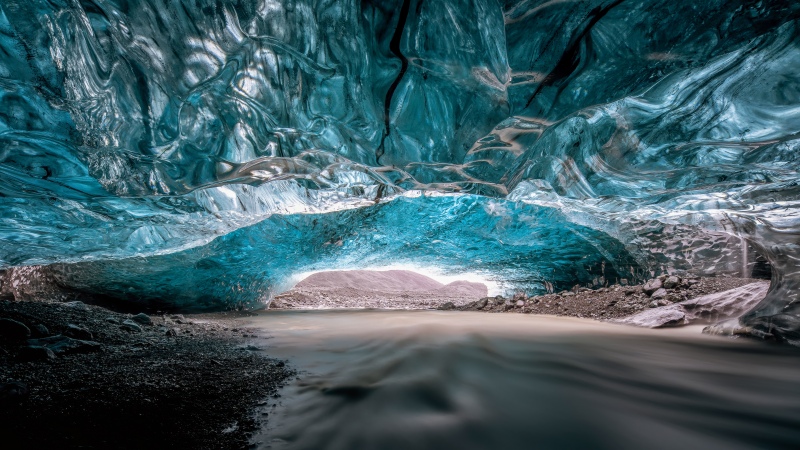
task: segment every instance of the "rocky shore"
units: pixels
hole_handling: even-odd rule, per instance
[[[509,299],[501,296],[484,298],[462,306],[446,303],[440,305],[437,309],[444,310],[479,311],[497,313],[512,313],[543,314],[605,320],[615,320],[627,318],[647,310],[661,308],[756,283],[764,283],[765,280],[745,278],[660,276],[641,285],[629,286],[618,285],[594,290],[577,286],[571,290],[552,294],[529,297],[521,293]]]
[[[236,328],[233,314],[218,314],[201,316],[121,314],[77,301],[62,303],[52,302],[0,301],[0,432],[2,448],[107,449],[175,448],[184,449],[247,449],[250,436],[266,413],[254,414],[275,401],[270,398],[293,373],[284,362],[269,358],[248,342],[257,337],[248,330]]]

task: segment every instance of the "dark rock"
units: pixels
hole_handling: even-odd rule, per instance
[[[57,335],[51,337],[35,339],[28,339],[29,346],[39,346],[46,347],[52,351],[57,356],[70,354],[87,353],[97,352],[102,350],[101,346],[98,342],[76,339],[61,335]]]
[[[115,324],[119,324],[122,322],[116,317],[110,316],[105,318],[105,321],[109,323]]]
[[[50,333],[48,329],[45,325],[41,324],[36,324],[32,329],[32,335],[35,337],[45,337],[50,335]]]
[[[173,328],[172,328],[165,330],[165,335],[167,336],[174,337],[178,335],[177,330]]]
[[[646,294],[651,295],[658,290],[662,288],[663,284],[661,280],[657,278],[647,281],[642,287],[642,288]]]
[[[474,307],[479,310],[484,308],[487,306],[489,298],[483,298],[474,303]]]
[[[437,310],[443,310],[448,311],[446,310],[451,310],[455,309],[455,304],[452,302],[447,302],[437,307]]]
[[[66,336],[82,340],[86,340],[90,341],[94,339],[93,335],[89,329],[84,326],[80,326],[73,324],[68,324],[66,329],[63,334]]]
[[[21,348],[18,354],[18,359],[25,361],[45,361],[55,359],[56,357],[55,353],[50,349],[46,347],[42,346],[27,346]]]
[[[15,404],[24,401],[29,395],[29,391],[27,385],[24,383],[16,381],[12,381],[0,384],[0,404]]]
[[[681,279],[676,276],[669,276],[663,283],[663,287],[666,289],[673,289],[677,288],[680,284],[680,280]]]
[[[0,338],[11,340],[24,340],[31,336],[31,330],[24,324],[15,320],[6,318],[0,318]]]
[[[121,329],[132,332],[142,332],[142,330],[141,326],[137,323],[129,319],[123,322],[120,327]]]
[[[130,320],[134,320],[133,321],[143,325],[152,325],[152,321],[150,317],[144,313],[140,313],[130,318]]]

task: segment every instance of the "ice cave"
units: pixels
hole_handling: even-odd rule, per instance
[[[175,376],[218,371],[156,392],[153,397],[216,379],[236,379],[228,393],[246,384],[264,395],[291,374],[285,364],[212,352],[196,336],[240,333],[237,327],[204,322],[202,314],[242,314],[278,304],[302,274],[412,266],[463,281],[451,284],[419,279],[419,299],[431,292],[485,292],[484,281],[513,308],[539,296],[561,309],[558,293],[609,290],[635,298],[650,280],[675,280],[761,278],[761,296],[734,320],[712,322],[706,332],[740,336],[763,347],[746,355],[788,370],[800,342],[800,2],[785,0],[0,0],[0,361],[24,361],[0,369],[0,407],[53,374],[29,360],[66,361],[63,355],[101,351],[110,359],[175,344],[169,361],[199,368]],[[434,432],[423,445],[369,446],[359,429],[345,427],[347,407],[330,400],[371,401],[384,393],[372,382],[336,385],[341,370],[319,384],[309,381],[296,400],[321,427],[342,411],[331,432],[342,440],[325,448],[514,448],[496,434],[453,447]],[[600,367],[652,364],[674,375],[665,384],[694,377],[649,355],[625,363],[615,358],[628,351],[552,349],[538,340],[523,350],[543,364],[575,357],[588,386],[605,376]],[[386,381],[411,359],[435,367],[454,354],[469,368],[452,376],[496,370],[505,364],[455,347],[440,358],[408,346],[379,354],[383,358],[419,351],[386,367]],[[319,338],[352,329],[342,314],[293,315],[277,311],[275,355],[294,347],[289,335],[320,318]],[[728,430],[760,448],[787,448],[799,443],[792,411],[779,421],[761,417],[774,432],[736,422]],[[430,384],[401,397],[450,420],[449,411],[472,411],[464,400],[475,392],[447,398],[449,385]],[[510,319],[508,327],[459,312],[461,326],[531,333],[521,319]],[[148,387],[170,382],[169,364],[153,362],[154,381],[132,385],[129,397],[147,398]],[[281,425],[297,448],[319,449],[304,421]],[[434,315],[362,315],[364,333],[394,328],[393,317],[439,318]],[[160,426],[142,402],[140,412],[113,419],[139,430]],[[58,300],[63,324],[35,305],[23,315],[20,300]],[[475,404],[513,405],[517,398],[498,391]],[[236,436],[248,418],[227,423],[214,439]],[[727,358],[730,378],[709,377],[706,387],[749,371]],[[106,316],[86,304],[154,315]],[[758,387],[788,395],[791,376]],[[731,410],[760,414],[772,408],[734,401]],[[87,379],[91,361],[55,381]],[[555,448],[625,448],[597,446],[577,438]],[[110,338],[121,330],[140,339],[132,344]],[[654,389],[645,405],[663,404],[675,411]],[[722,431],[701,448],[756,448],[719,446]],[[115,377],[113,395],[134,381]],[[417,338],[451,327],[429,325]],[[208,394],[221,404],[241,397]],[[229,448],[228,444],[197,445],[191,448]],[[369,347],[353,343],[351,357]],[[260,343],[239,348],[251,356]],[[768,346],[761,339],[792,345]]]
[[[791,1],[504,1],[340,1],[86,0],[3,2],[0,15],[0,265],[8,270],[3,292],[24,295],[15,285],[51,285],[117,300],[197,310],[251,307],[269,302],[293,274],[305,271],[410,262],[452,272],[479,272],[510,290],[544,291],[549,282],[555,290],[645,279],[662,273],[749,274],[767,264],[773,275],[769,296],[743,319],[748,325],[788,340],[798,339],[799,270],[798,159],[800,123],[800,5]]]

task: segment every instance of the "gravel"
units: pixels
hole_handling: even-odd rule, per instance
[[[105,449],[177,448],[182,449],[232,449],[247,448],[250,435],[264,419],[255,417],[255,409],[295,374],[285,363],[247,349],[247,342],[256,336],[240,330],[233,332],[233,316],[224,314],[171,318],[163,316],[134,317],[81,303],[17,302],[0,302],[0,318],[13,320],[48,336],[22,341],[17,331],[13,339],[0,339],[0,434],[3,438],[2,448]],[[141,332],[130,332],[125,322],[135,323]],[[92,341],[76,339],[65,334],[79,335]]]
[[[480,300],[455,308],[464,311],[478,311],[496,313],[516,313],[541,314],[607,320],[623,318],[649,308],[686,300],[713,293],[724,291],[762,280],[746,278],[720,277],[690,278],[674,289],[667,290],[662,287],[663,280],[647,283],[643,286],[616,286],[594,290],[581,288],[556,294],[542,295],[525,299],[520,306],[519,300],[494,297]],[[659,292],[659,298],[651,298],[645,291],[644,286],[652,293]],[[666,294],[662,298],[660,289]]]

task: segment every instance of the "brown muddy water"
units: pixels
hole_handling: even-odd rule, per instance
[[[326,310],[302,311],[267,311],[249,322],[271,338],[261,341],[271,356],[288,359],[301,375],[268,406],[270,423],[258,438],[256,448],[325,450],[396,449],[800,449],[800,349],[703,335],[698,327],[670,330],[649,330],[579,319],[531,315],[430,311]]]

